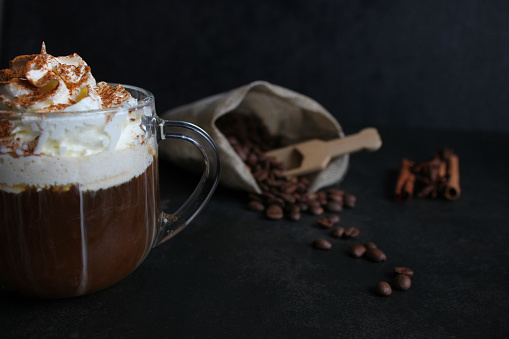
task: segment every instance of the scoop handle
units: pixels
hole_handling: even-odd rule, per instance
[[[376,128],[370,127],[361,130],[357,133],[341,138],[328,141],[324,145],[324,151],[332,157],[363,150],[374,151],[378,150],[382,145],[382,140]]]

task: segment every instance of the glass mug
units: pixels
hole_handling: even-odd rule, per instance
[[[220,174],[220,162],[217,149],[212,139],[197,126],[184,122],[162,120],[156,115],[153,95],[147,91],[133,86],[124,86],[139,103],[133,108],[114,108],[84,112],[28,113],[0,111],[0,205],[0,286],[28,295],[46,298],[72,297],[94,292],[113,285],[127,276],[145,259],[151,249],[177,234],[195,217],[208,201],[217,186]],[[179,138],[195,144],[203,156],[205,167],[201,180],[189,198],[175,213],[167,214],[160,210],[157,147],[159,142],[169,138]],[[5,141],[14,128],[19,136],[32,135],[30,139],[11,144]],[[55,154],[40,151],[39,147],[54,147],[52,140],[60,144]],[[129,129],[122,136],[119,131],[122,127]],[[58,150],[65,154],[60,157]]]

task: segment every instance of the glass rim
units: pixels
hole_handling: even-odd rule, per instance
[[[155,101],[154,95],[149,91],[140,87],[135,86],[131,85],[121,84],[126,90],[133,90],[144,94],[146,96],[142,99],[137,99],[138,103],[136,105],[127,107],[120,106],[108,108],[104,108],[88,110],[78,111],[61,111],[39,112],[22,111],[18,110],[12,110],[0,109],[0,118],[6,118],[24,116],[38,116],[36,117],[45,116],[53,116],[76,115],[91,115],[101,113],[115,113],[120,109],[125,110],[132,111],[140,109],[149,105]],[[108,82],[108,84],[114,86],[118,85],[118,83],[112,83]]]

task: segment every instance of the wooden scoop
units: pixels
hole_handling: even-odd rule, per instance
[[[270,151],[266,153],[266,157],[274,157],[279,162],[284,163],[286,170],[283,174],[287,176],[294,175],[304,175],[325,169],[328,165],[332,158],[349,153],[356,152],[361,150],[376,151],[381,147],[382,142],[376,128],[366,128],[357,133],[343,138],[326,141],[318,139],[314,139]]]

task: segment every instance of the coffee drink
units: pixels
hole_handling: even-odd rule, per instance
[[[152,248],[158,235],[156,229],[160,224],[156,138],[145,122],[155,113],[150,105],[140,106],[138,101],[122,85],[112,86],[102,82],[97,85],[86,63],[76,54],[65,57],[54,57],[47,54],[44,44],[40,54],[20,56],[12,61],[9,69],[0,70],[0,106],[6,110],[1,113],[0,130],[0,283],[7,288],[42,297],[64,297],[80,295],[102,289],[119,281],[135,269]]]
[[[134,270],[145,257],[154,244],[159,206],[157,187],[157,163],[153,163],[140,175],[124,183],[104,189],[82,191],[78,185],[62,186],[54,186],[44,189],[28,188],[18,193],[0,191],[0,274],[0,280],[8,289],[21,290],[27,294],[49,297],[65,297],[85,294],[99,290],[118,282]]]
[[[199,211],[209,199],[217,184],[220,170],[217,150],[212,140],[200,128],[184,122],[163,121],[156,116],[153,94],[139,88],[95,82],[88,65],[76,54],[63,57],[54,57],[47,53],[44,44],[40,54],[19,56],[12,60],[9,68],[0,71],[0,286],[26,294],[41,297],[71,297],[97,291],[112,285],[127,276],[144,260],[151,248],[178,233]],[[160,212],[157,151],[158,140],[183,137],[202,151],[205,167],[204,176],[187,203],[173,216]]]

